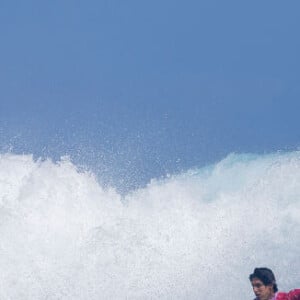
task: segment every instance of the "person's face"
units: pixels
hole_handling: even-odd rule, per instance
[[[261,280],[257,278],[253,278],[253,279],[251,282],[253,289],[254,292],[256,296],[259,300],[267,300],[271,299],[274,294],[272,285],[264,285],[262,281]]]

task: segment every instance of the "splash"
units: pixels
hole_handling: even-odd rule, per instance
[[[196,169],[161,180],[154,180],[145,188],[133,191],[123,198],[113,189],[103,188],[93,174],[79,171],[66,157],[55,163],[49,160],[35,160],[28,155],[1,154],[0,159],[0,299],[209,299],[251,299],[252,294],[247,277],[255,266],[267,266],[273,269],[282,290],[300,286],[299,276],[300,264],[300,152],[292,152],[260,156],[250,155],[230,155],[220,162],[202,169]]]

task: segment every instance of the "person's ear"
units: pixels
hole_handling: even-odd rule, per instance
[[[266,285],[268,286],[270,290],[273,290],[274,287],[273,284],[268,284],[270,285]]]

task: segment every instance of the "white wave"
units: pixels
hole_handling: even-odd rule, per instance
[[[300,285],[300,152],[293,152],[260,156],[248,155],[230,155],[219,163],[202,169],[194,170],[162,180],[154,180],[145,188],[134,191],[122,199],[115,190],[102,188],[93,174],[80,171],[66,158],[58,162],[35,160],[30,156],[25,155],[1,154],[0,159],[0,299],[200,299],[244,299],[252,297],[248,276],[256,266],[268,266],[274,270],[281,289],[287,290]]]

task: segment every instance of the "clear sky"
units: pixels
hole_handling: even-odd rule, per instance
[[[171,0],[129,1],[63,1],[26,1],[2,0],[0,4],[0,31],[1,41],[0,54],[0,144],[2,152],[10,150],[16,153],[32,153],[36,156],[57,158],[68,153],[75,163],[90,167],[102,180],[125,190],[148,182],[150,178],[157,177],[217,161],[231,152],[246,152],[263,153],[272,151],[297,149],[300,145],[300,124],[299,120],[300,104],[300,4],[299,0],[289,1],[177,1]]]

